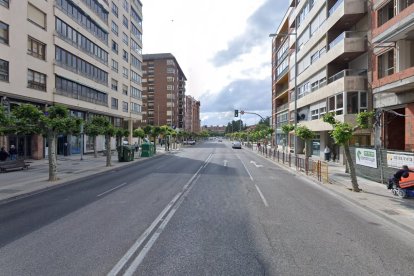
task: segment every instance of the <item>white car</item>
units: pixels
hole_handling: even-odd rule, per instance
[[[240,141],[234,141],[232,144],[232,148],[235,149],[241,149],[242,148],[241,143]]]

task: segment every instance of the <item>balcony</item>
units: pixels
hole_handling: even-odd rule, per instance
[[[277,106],[276,107],[276,113],[283,112],[281,111],[286,111],[289,107],[289,103],[284,103],[284,104]]]
[[[339,72],[335,74],[328,78],[328,80],[320,83],[316,86],[312,86],[311,90],[304,93],[297,101],[297,109],[325,99],[336,94],[341,92],[352,91],[363,91],[367,90],[367,72],[365,69],[357,70],[351,70],[347,69]],[[294,101],[291,101],[289,105],[289,109],[294,109]],[[291,98],[294,98],[294,91],[291,96]]]

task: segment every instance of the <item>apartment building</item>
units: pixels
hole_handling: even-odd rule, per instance
[[[282,34],[275,36],[273,43],[276,47],[273,53],[273,83],[276,130],[282,125],[288,121],[293,124],[304,125],[316,133],[315,139],[311,141],[311,155],[316,156],[323,156],[323,148],[327,145],[339,152],[329,134],[330,126],[322,121],[322,116],[327,112],[334,112],[338,120],[354,124],[357,113],[369,109],[371,100],[368,92],[367,81],[368,62],[367,43],[367,36],[370,25],[367,10],[367,1],[355,0],[290,0],[290,11],[277,31]],[[353,137],[352,144],[366,145],[370,143],[370,131],[362,131]],[[302,140],[298,139],[296,153],[302,153],[305,145]],[[294,143],[293,134],[288,138],[288,148],[293,153]],[[278,147],[282,145],[283,140],[281,135],[275,137]],[[286,99],[288,99],[288,118],[281,116],[286,116]],[[289,33],[288,38],[282,33]],[[288,48],[284,43],[288,40]],[[285,62],[286,54],[289,60]]]
[[[142,60],[142,3],[138,0],[48,0],[22,0],[16,1],[0,0],[0,95],[1,103],[9,112],[14,106],[24,103],[32,103],[46,112],[48,106],[58,103],[67,106],[73,116],[77,116],[86,120],[95,115],[107,115],[116,127],[127,126],[130,132],[142,117],[141,112],[142,100],[141,96]],[[0,140],[5,145],[16,144],[20,155],[39,159],[44,156],[47,145],[41,136],[31,136],[7,136]],[[81,143],[81,137],[60,135],[58,139],[58,154],[62,154],[67,143],[70,153],[75,153],[92,151],[92,141],[83,135],[84,143]],[[97,148],[103,149],[103,138]]]
[[[198,101],[194,98],[191,96],[185,96],[185,131],[194,133],[198,133],[201,131],[200,124],[200,101]]]
[[[272,116],[273,128],[275,128],[273,145],[282,151],[286,146],[288,141],[288,136],[282,132],[282,126],[289,123],[289,77],[290,73],[289,66],[289,57],[294,50],[289,47],[291,39],[289,24],[289,16],[292,10],[289,8],[281,22],[281,23],[276,33],[277,35],[272,41]]]
[[[184,129],[184,117],[185,91],[186,78],[175,57],[170,53],[161,53],[159,54],[147,54],[143,55],[143,78],[142,82],[143,88],[143,116],[142,125],[155,125],[159,126],[166,125],[173,127],[175,129]]]
[[[380,138],[376,143],[387,149],[414,151],[414,0],[373,0],[372,33],[373,63],[373,80],[372,85],[374,101],[374,107],[377,111],[378,116],[377,118],[380,122],[379,132],[376,136]]]

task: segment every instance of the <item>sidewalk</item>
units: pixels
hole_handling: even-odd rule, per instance
[[[32,194],[58,186],[68,182],[74,180],[94,174],[116,169],[120,167],[127,166],[137,162],[141,162],[153,157],[138,157],[136,152],[134,161],[128,162],[119,162],[116,152],[112,156],[111,163],[112,167],[106,167],[106,157],[101,152],[96,159],[92,154],[84,155],[82,160],[80,160],[80,155],[62,156],[58,156],[57,161],[57,168],[59,180],[54,182],[48,182],[49,165],[47,159],[37,160],[26,160],[30,165],[28,170],[12,171],[4,173],[0,173],[0,204],[14,199]],[[164,148],[157,146],[156,156],[167,153]]]
[[[381,217],[413,234],[414,234],[414,198],[407,198],[403,199],[393,195],[390,190],[387,189],[386,185],[360,177],[357,177],[358,184],[362,191],[358,193],[352,191],[352,185],[350,175],[345,172],[345,168],[344,166],[334,162],[328,162],[328,172],[330,184],[323,184],[319,182],[313,177],[307,177],[311,180],[330,190],[335,194],[345,198],[355,204]],[[295,166],[289,167],[280,163],[273,161],[275,163],[286,169],[291,170],[298,173]],[[266,159],[266,157],[260,154],[256,149],[251,150]]]

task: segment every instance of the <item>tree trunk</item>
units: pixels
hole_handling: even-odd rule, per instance
[[[351,157],[350,149],[348,144],[344,144],[344,151],[346,158],[346,159],[350,173],[353,191],[356,192],[360,192],[361,190],[358,185],[357,179],[356,176],[355,167]]]
[[[47,134],[48,146],[48,150],[49,170],[49,181],[56,181],[58,180],[57,173],[57,163],[56,144],[56,135],[53,133],[49,133]]]
[[[106,165],[107,167],[111,167],[111,140],[109,135],[105,135],[105,139],[106,153]]]
[[[97,158],[98,157],[97,146],[97,136],[95,136],[93,137],[94,143],[93,141],[94,147],[94,158]]]

